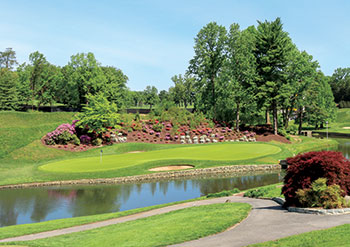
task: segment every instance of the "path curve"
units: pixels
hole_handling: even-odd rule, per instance
[[[134,220],[185,208],[196,206],[207,205],[217,203],[224,203],[228,199],[232,202],[248,203],[252,205],[252,210],[248,217],[235,227],[218,234],[187,242],[173,246],[230,246],[230,247],[241,246],[272,240],[309,231],[323,229],[343,224],[350,223],[350,215],[328,215],[326,216],[295,213],[289,212],[281,208],[281,206],[272,200],[267,200],[248,198],[237,196],[231,196],[191,202],[170,206],[149,211],[113,219],[62,229],[39,233],[4,239],[0,240],[0,242],[21,241],[25,241],[52,237],[70,233],[83,231]]]

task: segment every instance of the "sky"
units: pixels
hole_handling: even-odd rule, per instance
[[[331,75],[337,67],[350,67],[350,1],[344,0],[240,0],[137,0],[48,0],[0,0],[0,52],[11,46],[15,52],[19,63],[28,62],[29,54],[35,51],[43,53],[49,62],[56,65],[63,66],[69,62],[71,56],[80,53],[92,52],[100,63],[105,66],[113,66],[122,70],[129,78],[128,87],[133,90],[143,90],[148,85],[154,85],[160,90],[166,90],[172,85],[171,76],[185,73],[188,67],[189,61],[194,55],[194,39],[201,28],[213,21],[228,28],[232,23],[238,23],[242,30],[252,25],[257,25],[259,21],[273,21],[279,16],[283,24],[284,31],[288,32],[293,41],[300,50],[305,50],[319,62],[321,70],[327,75]]]

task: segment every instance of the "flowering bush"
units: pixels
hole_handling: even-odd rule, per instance
[[[79,142],[73,137],[76,137],[77,138],[75,134],[75,128],[72,126],[78,121],[74,120],[72,125],[67,123],[63,124],[62,124],[56,128],[57,129],[53,131],[48,133],[47,134],[45,137],[45,142],[47,145],[62,144],[66,144],[70,142],[70,141],[74,141],[74,143],[75,143]]]

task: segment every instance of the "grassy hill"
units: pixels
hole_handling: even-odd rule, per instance
[[[350,108],[344,108],[342,109],[338,109],[337,112],[336,120],[333,122],[329,123],[328,127],[328,131],[330,132],[337,133],[345,133],[350,134]],[[322,132],[326,132],[327,130],[325,127],[324,129],[318,130],[316,131]]]

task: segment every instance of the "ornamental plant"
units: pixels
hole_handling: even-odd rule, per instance
[[[339,185],[343,191],[343,196],[350,193],[350,161],[345,158],[340,152],[330,151],[323,151],[319,152],[310,152],[298,155],[287,159],[288,166],[286,174],[284,178],[284,185],[281,192],[284,194],[286,201],[285,206],[302,206],[297,197],[296,192],[301,189],[302,190],[311,188],[312,182],[320,178],[326,178],[329,186],[334,184]]]
[[[73,135],[74,136],[76,137],[76,132],[74,127],[73,126],[76,122],[76,120],[74,120],[72,125],[67,123],[59,125],[54,131],[47,133],[44,140],[47,145],[62,144],[66,144],[74,139]]]
[[[300,189],[295,193],[300,203],[304,207],[322,207],[327,209],[334,208],[340,208],[346,205],[344,197],[342,196],[343,192],[340,188],[340,186],[335,184],[327,186],[327,178],[319,178],[312,183],[310,188],[304,190]]]
[[[117,124],[120,123],[120,116],[117,112],[117,107],[114,103],[110,103],[101,93],[97,95],[89,95],[88,98],[89,105],[83,108],[83,112],[78,114],[78,117],[80,120],[76,125],[81,128],[86,129],[90,132],[96,131],[97,135],[107,131],[107,127],[111,126],[119,129],[121,127]]]

